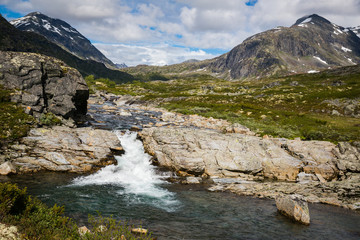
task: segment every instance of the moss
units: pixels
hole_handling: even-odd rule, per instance
[[[52,126],[56,125],[60,125],[61,123],[61,121],[57,116],[50,112],[46,113],[42,113],[40,116],[39,121],[41,125]]]

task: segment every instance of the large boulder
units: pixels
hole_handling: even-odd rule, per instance
[[[303,200],[303,198],[299,195],[294,195],[296,194],[292,195],[280,196],[275,199],[276,201],[276,205],[279,212],[286,216],[287,216],[301,223],[306,225],[310,224],[310,216],[307,202]]]
[[[185,171],[191,174],[198,175],[204,174],[215,177],[234,177],[249,176],[266,177],[279,180],[296,181],[296,178],[302,167],[302,161],[290,155],[285,151],[270,140],[248,135],[232,133],[233,134],[224,134],[215,130],[180,128],[171,127],[167,128],[150,128],[144,129],[139,135],[142,137],[145,149],[157,159],[160,165],[171,168],[177,171]]]
[[[56,126],[52,128],[40,128],[32,129],[27,137],[21,139],[19,144],[12,145],[5,153],[8,159],[3,165],[11,161],[12,165],[16,167],[17,173],[36,172],[42,170],[68,172],[76,172],[80,173],[92,171],[107,165],[116,163],[114,156],[123,154],[124,151],[116,134],[111,131],[88,128],[71,128],[63,126]]]
[[[76,118],[77,116],[86,114],[87,108],[87,100],[89,96],[89,90],[84,80],[79,72],[75,69],[69,67],[61,61],[51,57],[33,53],[11,52],[0,52],[0,84],[9,89],[16,89],[15,94],[12,95],[12,101],[19,103],[28,109],[28,112],[38,117],[42,113],[51,112],[66,118]]]

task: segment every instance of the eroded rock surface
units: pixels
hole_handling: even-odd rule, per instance
[[[303,195],[310,202],[320,202],[355,209],[360,209],[360,173],[358,167],[360,159],[360,149],[357,144],[341,143],[337,145],[329,142],[292,140],[276,138],[263,138],[250,135],[235,133],[225,133],[214,130],[166,126],[168,127],[155,127],[143,129],[140,135],[143,140],[146,151],[154,156],[159,165],[167,167],[178,172],[180,176],[191,176],[200,177],[207,182],[212,181],[216,184],[209,189],[215,191],[230,191],[244,195],[252,195],[260,197],[274,198],[280,194],[286,195],[296,193]],[[273,181],[262,181],[269,178]]]
[[[123,153],[120,141],[114,132],[103,130],[88,128],[77,128],[75,129],[62,126],[58,126],[51,128],[42,128],[32,129],[27,137],[23,138],[18,145],[13,145],[5,152],[6,160],[11,162],[16,168],[16,173],[35,172],[42,170],[56,171],[79,172],[79,173],[91,171],[103,166],[115,163],[114,154],[119,155]]]
[[[243,134],[230,133],[224,134],[221,132],[205,129],[178,128],[170,127],[168,128],[150,128],[144,129],[141,133],[145,147],[149,153],[156,157],[160,165],[172,168],[177,171],[185,171],[199,175],[205,174],[214,177],[235,177],[246,176],[259,179],[264,177],[277,180],[296,181],[297,177],[300,172],[311,173],[317,173],[329,181],[335,177],[338,170],[333,162],[334,156],[330,151],[336,146],[327,142],[308,142],[280,139],[266,139],[254,136]],[[291,146],[291,153],[288,147],[283,146]]]
[[[12,101],[23,105],[27,110],[27,112],[32,114],[37,117],[42,113],[51,112],[66,118],[73,118],[77,116],[86,114],[87,108],[87,100],[89,96],[89,91],[86,83],[78,71],[65,65],[63,62],[54,58],[34,53],[8,52],[0,52],[0,84],[9,89],[16,89],[16,93],[12,95]]]

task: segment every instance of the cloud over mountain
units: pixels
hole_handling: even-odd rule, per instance
[[[168,46],[169,50],[178,45],[187,48],[202,48],[205,52],[212,48],[220,48],[225,52],[241,42],[246,38],[254,34],[280,25],[288,26],[297,18],[308,14],[317,13],[343,26],[360,26],[360,2],[356,0],[320,0],[316,1],[308,0],[260,0],[256,1],[242,0],[176,0],[172,1],[164,0],[142,0],[138,1],[124,0],[52,0],[50,4],[49,0],[0,0],[0,4],[15,12],[26,14],[33,11],[40,11],[47,15],[67,21],[92,41],[107,44],[107,49],[111,46],[120,46],[129,45],[127,49],[133,49],[134,44],[140,52],[143,46],[151,47],[155,45]],[[170,59],[171,54],[163,59]],[[149,62],[159,62],[154,59]],[[181,52],[186,55],[187,51]]]

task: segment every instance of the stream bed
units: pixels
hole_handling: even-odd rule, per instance
[[[154,121],[150,116],[158,113],[137,111],[137,115],[125,116],[112,115],[105,111],[101,112],[101,106],[92,106],[93,117],[97,120],[98,125],[102,124],[104,128],[112,128],[117,134],[126,153],[121,156],[116,156],[117,165],[108,166],[93,174],[83,175],[64,173],[43,173],[14,176],[0,176],[0,181],[11,181],[22,187],[27,187],[29,193],[37,197],[50,206],[56,204],[65,206],[65,214],[75,219],[80,226],[87,224],[88,213],[97,216],[97,211],[101,212],[102,216],[112,216],[116,219],[128,221],[136,226],[140,225],[150,230],[157,239],[278,239],[360,239],[360,214],[356,212],[337,207],[318,204],[309,204],[311,219],[310,226],[301,225],[281,215],[277,211],[274,200],[262,199],[235,195],[231,193],[209,192],[206,185],[182,185],[165,181],[171,173],[160,170],[151,164],[150,156],[145,153],[141,141],[136,138],[136,133],[127,131],[132,125],[140,126],[145,122]],[[126,111],[133,111],[127,107]]]

